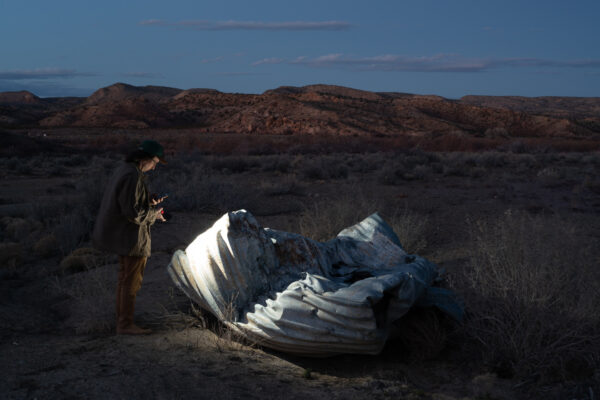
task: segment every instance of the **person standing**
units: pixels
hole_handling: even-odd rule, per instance
[[[158,206],[165,198],[151,198],[145,181],[145,174],[155,169],[158,163],[165,163],[163,146],[153,140],[144,140],[138,148],[127,156],[124,162],[119,163],[106,186],[93,231],[92,238],[94,246],[100,250],[117,254],[119,261],[119,271],[116,298],[117,334],[149,334],[152,330],[140,328],[133,321],[136,295],[141,286],[147,259],[151,254],[151,238],[150,229],[157,219],[164,222],[163,209]]]

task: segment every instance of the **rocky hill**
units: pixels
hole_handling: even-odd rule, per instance
[[[28,91],[19,91],[17,92],[0,92],[0,104],[36,104],[41,102],[40,98]]]
[[[193,127],[205,132],[225,132],[263,134],[362,135],[407,135],[456,133],[491,137],[530,136],[593,137],[600,136],[600,98],[576,98],[554,97],[533,98],[515,97],[468,96],[456,101],[437,96],[428,96],[391,92],[372,92],[330,85],[313,85],[301,87],[282,87],[267,91],[260,95],[223,93],[212,89],[192,89],[186,90],[154,86],[139,87],[118,83],[97,91],[87,98],[40,98],[28,92],[0,92],[0,126],[83,127],[164,128]]]

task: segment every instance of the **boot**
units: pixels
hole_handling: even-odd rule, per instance
[[[117,299],[120,303],[117,303],[117,326],[116,331],[117,335],[133,335],[148,334],[152,332],[150,329],[146,329],[139,327],[133,323],[133,318],[135,302],[135,295],[128,295],[125,288],[118,287]]]

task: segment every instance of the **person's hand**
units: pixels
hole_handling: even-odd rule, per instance
[[[150,202],[151,206],[155,206],[163,202],[168,196],[169,195],[165,195],[165,196],[158,198],[151,198]]]
[[[160,208],[156,210],[156,219],[163,222],[166,222],[166,220],[163,215],[163,208]]]

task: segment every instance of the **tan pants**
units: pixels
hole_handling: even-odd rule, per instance
[[[140,288],[142,283],[144,270],[147,262],[147,257],[124,256],[119,256],[119,263],[120,265],[118,277],[116,308],[117,324],[117,328],[125,328],[133,325],[133,316],[134,312],[136,295]]]

